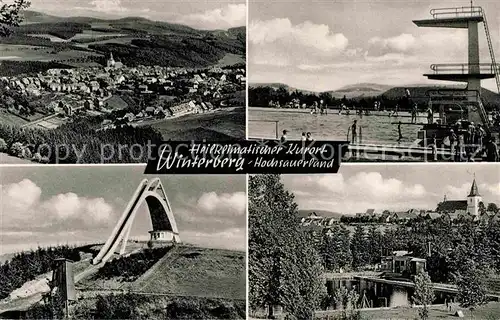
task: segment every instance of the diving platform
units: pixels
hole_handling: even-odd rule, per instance
[[[464,94],[466,100],[461,103],[452,103],[459,105],[460,109],[467,111],[464,114],[469,122],[481,123],[488,134],[491,130],[491,125],[487,113],[481,100],[481,81],[488,79],[495,79],[497,85],[497,89],[500,93],[500,65],[496,63],[494,52],[494,46],[491,37],[486,15],[483,9],[478,6],[473,6],[471,1],[471,6],[450,8],[439,8],[430,10],[431,17],[426,19],[413,21],[416,26],[422,27],[462,29],[467,29],[468,40],[467,51],[468,59],[467,63],[449,64],[432,64],[430,67],[431,71],[423,75],[431,80],[461,82],[467,84],[465,92],[475,92],[475,95]],[[480,63],[479,40],[479,23],[483,24],[491,60],[491,63]],[[454,100],[457,93],[449,91],[450,97],[441,94],[437,101],[430,97],[429,105],[436,103],[441,105],[445,104],[443,100]]]
[[[461,64],[434,64],[430,66],[432,73],[424,74],[428,79],[446,81],[467,82],[471,79],[483,80],[495,78],[495,68],[500,71],[500,65],[488,64],[470,64],[465,63]]]
[[[413,21],[418,27],[449,28],[462,28],[466,29],[469,28],[470,23],[479,23],[484,21],[484,15],[481,7],[473,6],[469,6],[465,7],[445,8],[430,9],[431,19],[413,20]]]
[[[484,21],[483,16],[473,16],[469,17],[445,18],[438,18],[419,20],[413,20],[413,23],[419,27],[447,28],[460,28],[467,29],[470,23],[479,23]]]

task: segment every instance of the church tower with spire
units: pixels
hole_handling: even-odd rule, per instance
[[[114,67],[116,62],[115,61],[113,57],[113,53],[111,52],[110,51],[110,56],[107,62],[107,67]]]
[[[467,213],[468,213],[473,216],[478,216],[479,214],[479,205],[482,200],[482,198],[478,191],[478,188],[476,182],[475,177],[474,177],[471,188],[469,194],[467,198]]]

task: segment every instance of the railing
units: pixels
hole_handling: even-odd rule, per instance
[[[430,69],[434,71],[434,74],[490,74],[496,74],[500,68],[500,64],[489,64],[485,63],[481,64],[471,64],[464,63],[460,64],[431,64]],[[476,72],[471,73],[471,69]]]
[[[439,8],[430,10],[430,14],[436,19],[438,18],[469,17],[483,17],[483,11],[481,7],[475,6],[465,6],[467,7],[444,8]]]

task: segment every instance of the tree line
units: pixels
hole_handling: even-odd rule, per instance
[[[343,103],[350,109],[375,110],[375,102],[380,104],[380,110],[394,110],[397,104],[399,111],[404,110],[408,111],[413,107],[404,100],[404,93],[397,94],[403,88],[398,88],[390,94],[383,94],[376,96],[364,96],[348,98],[336,98],[329,92],[314,93],[297,90],[289,90],[284,87],[275,88],[268,86],[258,86],[256,87],[249,87],[248,92],[248,98],[249,106],[254,107],[270,107],[270,102],[277,103],[282,107],[294,101],[304,104],[309,108],[316,102],[319,103],[322,99],[326,108],[339,108]],[[412,102],[416,103],[419,111],[422,112],[426,110],[428,106],[428,98],[425,97],[426,93],[425,90],[430,88],[412,88],[419,96],[412,97]],[[497,110],[498,101],[485,94],[482,98],[486,110]]]
[[[322,99],[326,107],[331,108],[340,108],[343,103],[350,109],[375,110],[375,102],[380,102],[381,108],[388,110],[394,109],[398,103],[400,110],[409,109],[399,98],[390,98],[383,95],[370,97],[342,98],[336,98],[330,92],[312,93],[308,93],[297,90],[290,91],[283,87],[280,87],[276,89],[268,86],[250,87],[248,93],[249,106],[256,107],[270,107],[270,101],[277,103],[282,107],[293,101],[298,101],[300,105],[305,104],[309,108],[315,103],[319,103]],[[426,104],[422,102],[417,103],[420,110],[424,110]]]
[[[324,229],[318,236],[317,247],[321,255],[325,269],[337,273],[340,269],[347,270],[361,270],[372,267],[380,261],[382,256],[388,256],[394,251],[403,250],[412,252],[412,256],[427,259],[427,269],[433,282],[453,283],[455,275],[463,261],[472,260],[489,270],[495,272],[500,272],[500,256],[494,253],[500,252],[500,222],[494,222],[481,226],[471,221],[464,221],[459,224],[452,224],[449,220],[439,219],[414,221],[410,224],[393,226],[382,231],[375,225],[364,226],[360,224],[356,225],[352,236],[344,225],[335,225],[328,229]]]
[[[94,163],[139,163],[147,161],[149,150],[145,147],[149,144],[161,145],[162,137],[161,133],[150,126],[142,127],[136,127],[125,125],[112,129],[100,130],[103,117],[81,117],[54,129],[22,128],[18,126],[0,123],[0,145],[0,152],[7,152],[14,156],[44,163]],[[131,148],[135,145],[142,148]]]

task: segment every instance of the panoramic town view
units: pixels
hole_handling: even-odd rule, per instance
[[[17,13],[19,23],[7,29],[0,38],[0,150],[3,162],[22,163],[32,162],[55,163],[145,162],[147,153],[130,152],[131,145],[146,146],[148,141],[152,143],[169,140],[204,140],[219,141],[245,138],[246,40],[246,3],[206,3],[195,11],[189,4],[172,3],[170,9],[180,9],[179,15],[173,15],[161,7],[161,2],[147,2],[148,8],[124,1],[99,0],[89,2],[89,8],[79,7],[70,15],[52,2],[32,1],[31,6],[20,0],[18,10],[6,8],[6,12]],[[129,152],[121,155],[101,157],[103,144],[129,146]]]
[[[476,319],[498,319],[500,315],[500,262],[498,253],[500,248],[500,188],[497,166],[485,164],[446,166],[428,164],[424,166],[411,165],[401,166],[343,166],[337,175],[255,175],[250,177],[248,189],[249,205],[249,309],[251,318],[346,319],[452,319],[465,316]]]
[[[500,66],[494,57],[500,52],[498,12],[500,8],[497,2],[479,1],[472,3],[421,1],[410,4],[404,1],[376,1],[362,6],[357,1],[327,2],[306,1],[290,7],[288,3],[251,1],[249,8],[249,110],[248,131],[251,138],[279,139],[283,134],[289,139],[344,140],[350,144],[345,161],[401,161],[498,162],[500,122]]]
[[[191,176],[159,177],[143,174],[144,166],[78,167],[33,166],[1,169],[0,242],[0,319],[246,319],[246,283],[245,240],[246,212],[245,176]],[[53,175],[64,175],[67,179],[52,180]]]

